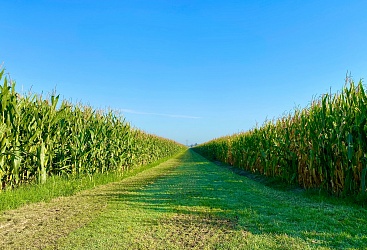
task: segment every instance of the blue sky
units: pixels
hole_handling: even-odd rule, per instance
[[[337,92],[343,87],[346,74],[349,70],[356,81],[367,76],[367,1],[214,1],[174,1],[170,0],[144,1],[45,0],[41,1],[2,0],[0,11],[0,61],[17,84],[17,90],[48,94],[55,89],[65,99],[90,105],[97,109],[109,108],[120,111],[132,125],[147,132],[175,140],[184,144],[200,143],[219,137],[248,130],[268,119],[275,118],[298,107],[306,107],[313,98],[330,91]]]

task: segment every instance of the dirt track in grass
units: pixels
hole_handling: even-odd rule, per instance
[[[70,232],[86,224],[94,217],[106,207],[106,202],[101,199],[97,200],[86,192],[70,197],[63,197],[57,198],[48,203],[39,203],[28,205],[16,210],[6,211],[0,216],[0,249],[12,249],[19,248],[38,249],[44,246],[57,243],[58,238],[65,236]]]

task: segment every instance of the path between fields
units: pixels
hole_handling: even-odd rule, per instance
[[[4,212],[0,216],[0,249],[38,249],[42,248],[53,249],[306,249],[353,248],[357,249],[367,246],[365,209],[312,201],[296,193],[275,190],[209,162],[189,149],[185,154],[119,182],[97,187],[70,197],[57,198],[48,203],[39,203],[28,205],[18,209]]]

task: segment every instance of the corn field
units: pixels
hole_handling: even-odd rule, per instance
[[[133,128],[119,115],[111,111],[103,111],[93,110],[90,106],[73,105],[66,101],[59,101],[59,95],[52,95],[46,100],[41,96],[32,94],[22,97],[15,91],[15,83],[4,75],[4,68],[0,72],[0,81],[4,83],[0,88],[0,174],[1,190],[15,187],[23,183],[34,182],[45,182],[50,175],[62,175],[66,176],[73,175],[101,173],[108,171],[123,171],[129,168],[153,162],[159,159],[172,155],[182,149],[184,146],[173,141],[148,134]]]
[[[218,160],[243,169],[268,176],[276,176],[290,183],[296,183],[305,188],[321,188],[337,195],[350,195],[365,194],[366,190],[367,156],[367,97],[361,80],[356,86],[352,79],[347,77],[345,86],[339,94],[325,94],[315,100],[306,109],[297,109],[285,116],[275,120],[265,122],[261,127],[257,127],[249,131],[212,140],[196,147],[195,151],[212,160]]]

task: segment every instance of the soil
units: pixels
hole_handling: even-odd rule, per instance
[[[79,193],[70,197],[62,197],[56,198],[47,203],[43,202],[27,205],[15,210],[11,210],[5,211],[0,214],[0,249],[41,249],[46,246],[56,244],[57,240],[72,231],[86,224],[106,207],[107,202],[103,200],[103,196],[97,193],[103,193],[106,187],[101,187]],[[27,246],[24,246],[24,242],[27,242]]]

